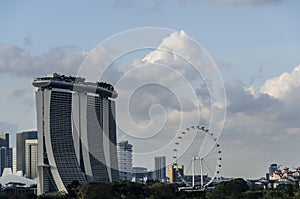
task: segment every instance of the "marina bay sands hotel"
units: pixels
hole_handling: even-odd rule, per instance
[[[115,105],[114,99],[118,96],[112,85],[102,82],[95,82],[97,83],[86,82],[84,78],[60,75],[55,73],[52,76],[37,78],[33,81],[33,85],[37,87],[36,94],[37,125],[38,131],[38,180],[37,189],[38,195],[49,192],[56,191],[61,191],[68,192],[66,187],[76,180],[82,183],[93,181],[102,182],[109,182],[119,180],[116,138]]]

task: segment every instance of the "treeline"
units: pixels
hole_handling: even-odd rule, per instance
[[[69,194],[58,193],[50,195],[44,195],[37,197],[40,199],[91,199],[120,199],[124,198],[129,199],[170,199],[170,198],[175,199],[213,199],[300,199],[300,194],[299,187],[294,185],[289,185],[283,189],[254,190],[249,188],[246,182],[242,179],[235,179],[227,182],[223,182],[215,186],[215,188],[209,191],[203,192],[188,192],[178,191],[178,186],[171,184],[156,183],[145,185],[139,183],[127,182],[116,182],[108,184],[94,182],[80,185],[77,181],[68,187],[69,191]]]
[[[232,181],[223,182],[217,185],[212,191],[208,192],[206,192],[206,199],[300,199],[300,193],[299,186],[294,185],[290,185],[290,184],[285,187],[281,189],[250,189],[247,184],[247,182],[242,179],[238,178],[240,179],[230,180]]]

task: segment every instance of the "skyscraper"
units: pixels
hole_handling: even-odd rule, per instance
[[[127,142],[129,141],[123,141],[118,143],[118,150],[117,148],[118,154],[119,172],[119,176],[121,181],[131,181],[132,179],[132,172],[133,174],[132,167],[132,145]]]
[[[25,173],[26,175],[26,156],[25,158],[26,151],[25,146],[26,140],[34,140],[38,139],[37,135],[37,131],[24,131],[16,134],[16,156],[17,154],[16,160],[17,158],[16,165],[16,170],[18,171],[22,171],[24,175]]]
[[[5,168],[7,167],[7,148],[5,147],[0,147],[0,170],[1,176],[4,169]]]
[[[10,147],[8,149],[8,162],[7,167],[13,169],[13,149],[14,148]]]
[[[36,92],[37,119],[38,133],[38,194],[53,191],[62,191],[67,192],[67,186],[76,180],[82,183],[91,181],[104,182],[111,182],[119,179],[116,140],[115,105],[113,98],[117,98],[117,94],[112,86],[106,83],[100,82],[94,83],[86,82],[84,78],[60,75],[55,73],[51,76],[34,79],[33,85],[38,88]]]
[[[26,173],[26,177],[32,179],[33,179],[37,177],[37,166],[38,148],[38,140],[36,139],[34,140],[26,140],[25,143],[25,158],[26,170],[25,168]]]
[[[165,181],[166,179],[166,158],[165,156],[161,156],[159,157],[155,157],[155,179],[161,181]]]
[[[1,133],[0,136],[0,144],[1,150],[0,167],[0,174],[2,174],[3,169],[7,167],[12,167],[12,161],[11,156],[10,156],[12,151],[11,150],[9,147],[9,134],[7,133]]]
[[[4,147],[9,148],[9,134],[7,133],[0,133],[0,147]]]
[[[12,172],[15,173],[17,172],[17,154],[16,156],[17,152],[16,154],[16,148],[12,148],[12,160],[13,158],[12,163]]]

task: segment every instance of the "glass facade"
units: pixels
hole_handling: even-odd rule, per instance
[[[109,175],[106,166],[106,161],[104,153],[103,142],[103,114],[101,114],[101,110],[103,110],[103,99],[99,97],[93,96],[87,96],[87,127],[88,137],[89,155],[92,172],[93,179],[96,181],[105,182],[109,182]]]
[[[109,100],[109,136],[110,150],[111,154],[115,154],[116,155],[111,155],[111,168],[112,179],[114,180],[118,180],[119,178],[118,158],[117,155],[117,146],[116,127],[116,114],[115,105],[115,101]]]
[[[72,133],[71,109],[72,101],[72,93],[52,91],[51,93],[50,112],[50,134],[52,149],[58,172],[65,186],[72,183],[74,180],[78,180],[80,182],[84,182],[85,180],[82,174],[76,157],[73,140]]]
[[[164,181],[166,178],[166,157],[164,156],[160,156],[162,157],[155,157],[155,179],[160,181]]]

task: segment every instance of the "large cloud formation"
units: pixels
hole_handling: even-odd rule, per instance
[[[252,88],[247,87],[240,81],[231,81],[226,84],[227,93],[229,104],[227,111],[227,117],[226,124],[224,129],[223,138],[224,145],[230,145],[230,147],[225,146],[224,149],[228,159],[225,158],[225,166],[231,164],[238,164],[242,158],[245,164],[251,165],[252,170],[234,169],[226,168],[227,172],[233,175],[237,175],[253,177],[259,177],[265,175],[257,171],[267,171],[267,166],[274,161],[291,167],[299,164],[298,159],[292,154],[298,154],[300,150],[297,143],[299,143],[300,127],[299,119],[300,117],[300,106],[298,105],[300,100],[300,85],[299,81],[300,75],[299,71],[300,67],[296,66],[293,71],[284,73],[272,79],[266,80],[260,91],[256,91]]]
[[[297,65],[292,72],[288,73],[288,72],[284,73],[279,76],[266,81],[264,85],[261,90],[262,93],[267,94],[281,101],[283,105],[278,107],[280,114],[276,114],[272,116],[279,120],[284,122],[288,128],[292,128],[293,129],[298,128],[298,132],[300,135],[300,125],[299,121],[300,115],[300,107],[298,104],[300,100],[300,65]]]
[[[276,98],[283,99],[289,98],[289,97],[297,95],[297,93],[293,93],[293,95],[291,95],[291,91],[292,93],[295,89],[299,89],[300,85],[300,65],[296,67],[295,67],[293,71],[290,73],[286,72],[277,77],[267,80],[261,90],[262,93],[265,93]]]
[[[72,74],[76,74],[78,68],[82,62],[86,55],[86,53],[80,51],[74,48],[71,52],[65,52],[62,48],[58,47],[51,49],[48,53],[41,55],[33,55],[29,52],[15,45],[11,44],[0,44],[0,73],[10,73],[18,75],[32,78],[42,74],[47,74],[56,71],[61,73]]]

